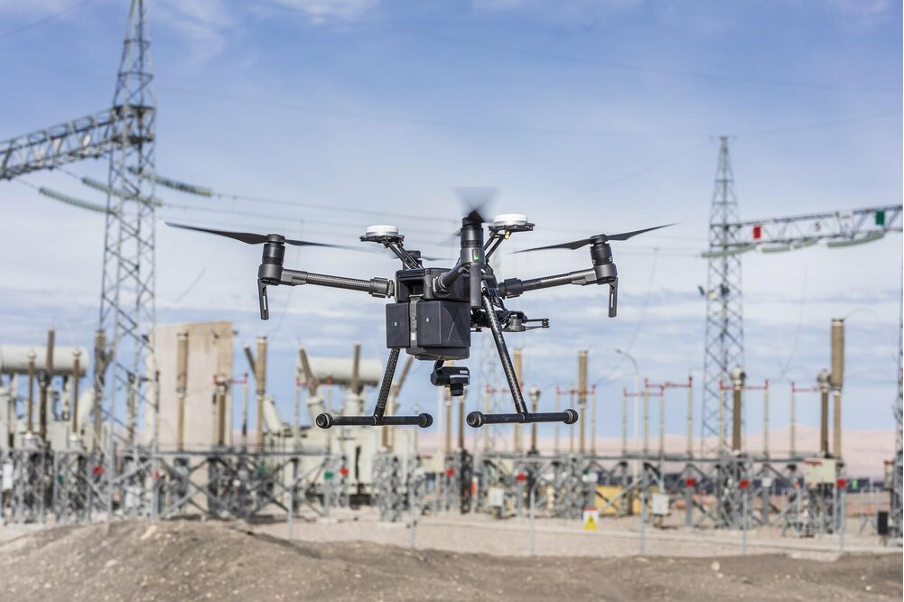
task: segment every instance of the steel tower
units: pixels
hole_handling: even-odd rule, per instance
[[[710,216],[707,288],[705,295],[707,300],[705,338],[704,381],[701,437],[716,436],[718,441],[717,449],[720,454],[726,452],[725,424],[731,424],[731,399],[720,394],[720,383],[730,383],[730,369],[744,364],[741,260],[739,254],[743,248],[738,246],[740,230],[732,226],[740,220],[727,137],[722,136]]]
[[[109,345],[106,355],[107,374],[102,374],[104,410],[111,429],[123,423],[119,408],[125,399],[127,411],[125,424],[132,434],[137,423],[148,359],[151,353],[147,329],[155,322],[155,230],[152,180],[141,175],[154,173],[156,104],[154,96],[146,0],[132,0],[114,96],[112,112],[123,126],[118,133],[120,139],[110,153],[104,254],[98,330],[106,334]]]

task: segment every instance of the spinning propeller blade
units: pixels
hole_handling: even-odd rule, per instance
[[[654,227],[628,232],[611,235],[601,234],[596,235],[583,239],[557,244],[526,249],[514,252],[521,253],[541,250],[558,249],[569,249],[574,250],[593,243],[615,241],[624,241],[643,233],[675,225],[676,224],[667,224]]]
[[[464,209],[465,215],[469,219],[483,223],[490,221],[486,216],[492,202],[498,194],[498,189],[493,187],[455,187],[454,191]]]

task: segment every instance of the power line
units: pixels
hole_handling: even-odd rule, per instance
[[[604,189],[644,174],[692,154],[701,149],[711,144],[712,139],[708,139],[707,141],[701,144],[695,145],[678,153],[667,157],[652,164],[609,181],[595,188],[562,199],[559,203],[565,203],[594,194]]]
[[[576,64],[588,65],[612,70],[647,73],[701,79],[718,79],[746,84],[811,89],[900,93],[902,89],[880,86],[870,86],[817,82],[795,81],[736,74],[693,71],[617,62],[587,57],[569,55],[530,48],[520,47],[478,40],[459,38],[454,36],[384,25],[370,29],[373,31],[380,31],[448,44],[488,49],[494,51]],[[299,9],[279,3],[266,0],[253,0],[254,4],[270,7],[293,13],[300,13]]]
[[[98,0],[84,0],[59,10],[47,16],[0,33],[0,39],[8,38],[56,19],[66,13],[93,3]]]
[[[627,64],[601,60],[587,57],[578,57],[533,49],[516,47],[489,42],[470,40],[443,35],[392,27],[384,27],[386,31],[444,43],[478,47],[509,53],[570,63],[590,65],[603,68],[631,72],[639,72],[702,79],[718,79],[745,84],[824,90],[881,92],[901,94],[901,88],[796,81],[792,81],[734,74],[703,72],[670,69],[645,65]]]
[[[902,110],[894,110],[885,112],[851,117],[849,118],[840,118],[827,121],[813,123],[779,128],[756,130],[740,134],[741,137],[749,137],[791,133],[810,130],[826,128],[858,122],[879,119],[892,116],[902,115]]]

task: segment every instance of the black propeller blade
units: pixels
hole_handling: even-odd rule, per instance
[[[569,249],[574,250],[590,244],[602,242],[603,243],[611,241],[624,241],[643,233],[676,225],[674,224],[668,224],[659,226],[611,235],[601,234],[587,238],[558,244],[531,248],[513,252],[520,253],[552,249]]]
[[[167,226],[191,230],[223,236],[237,240],[250,245],[261,244],[268,242],[269,235],[264,235],[253,233],[226,231],[205,228],[169,222],[165,222]],[[282,242],[296,246],[311,246],[348,249],[357,251],[362,249],[354,247],[300,240],[287,239],[280,236]]]
[[[476,221],[483,223],[490,221],[486,216],[492,202],[498,194],[498,189],[491,187],[457,187],[453,189],[458,197],[465,211],[465,215],[469,220]]]

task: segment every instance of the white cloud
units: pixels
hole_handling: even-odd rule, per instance
[[[72,5],[72,0],[30,0],[26,1],[18,0],[0,0],[0,13],[26,15],[43,15],[63,11]]]
[[[319,24],[331,22],[352,22],[360,20],[378,4],[378,0],[274,0],[274,3],[303,13],[312,23]]]

